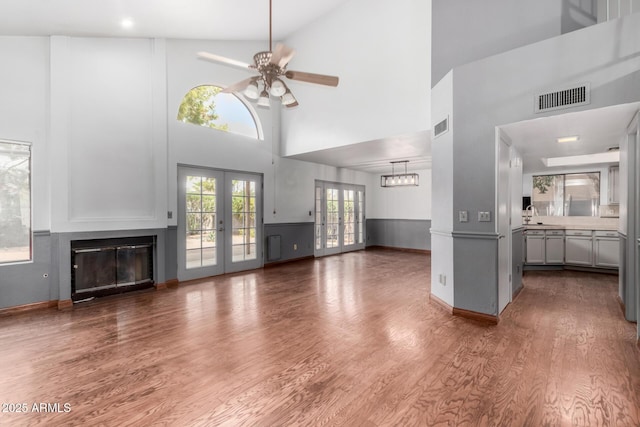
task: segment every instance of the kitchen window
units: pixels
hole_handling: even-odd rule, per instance
[[[600,192],[600,172],[586,172],[580,173],[549,175],[533,175],[532,203],[535,215],[546,216],[598,216],[599,212]]]

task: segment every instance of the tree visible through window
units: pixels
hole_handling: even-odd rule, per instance
[[[584,173],[578,173],[551,175],[539,175],[533,176],[532,204],[537,214],[544,216],[598,216],[600,196],[600,172]]]
[[[257,139],[259,138],[258,128],[253,115],[246,105],[235,94],[221,93],[222,87],[207,85],[202,85],[191,89],[184,97],[180,105],[177,117],[179,121],[246,136]]]
[[[18,262],[31,260],[31,223],[30,146],[26,144],[8,141],[0,141],[0,263]]]

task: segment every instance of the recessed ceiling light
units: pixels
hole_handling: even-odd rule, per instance
[[[567,136],[569,137],[565,137],[557,138],[557,142],[560,143],[564,143],[575,142],[579,140],[579,136]]]
[[[121,26],[126,29],[129,29],[133,27],[134,23],[133,19],[129,18],[124,18],[121,22]]]

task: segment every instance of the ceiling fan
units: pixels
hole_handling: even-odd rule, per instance
[[[280,43],[276,44],[275,50],[272,49],[272,0],[269,0],[269,51],[262,51],[255,54],[253,58],[254,64],[249,64],[206,52],[198,52],[197,56],[201,59],[239,67],[244,69],[257,71],[259,75],[248,78],[231,85],[220,92],[227,93],[242,91],[247,98],[257,101],[257,106],[270,107],[270,96],[279,97],[283,106],[289,108],[297,106],[298,102],[282,79],[283,76],[288,79],[336,87],[339,81],[339,77],[298,71],[288,70],[287,65],[294,55],[296,51]]]

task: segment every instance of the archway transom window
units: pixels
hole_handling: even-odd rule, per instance
[[[241,135],[256,139],[263,139],[254,111],[237,96],[229,93],[221,93],[222,87],[211,85],[202,85],[193,88],[184,96],[178,111],[177,120],[185,123],[189,123],[222,131]]]

